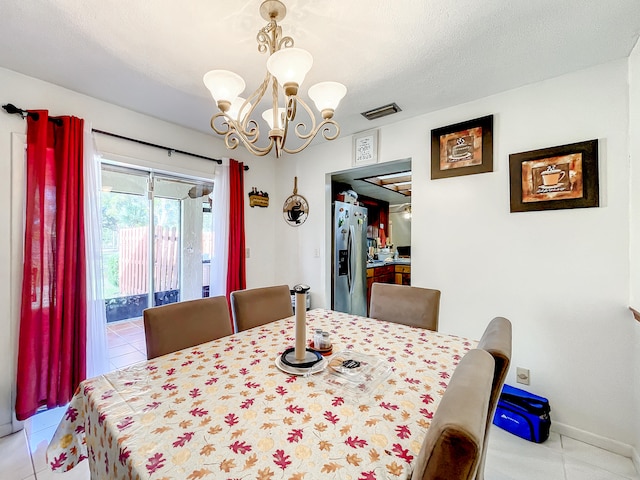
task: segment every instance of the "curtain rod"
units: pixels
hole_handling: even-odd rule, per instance
[[[92,132],[121,139],[140,144],[157,148],[166,150],[169,157],[174,153],[179,153],[185,155],[216,162],[218,164],[222,164],[222,160],[204,156],[185,151],[148,142],[136,139],[105,131],[93,128]],[[245,171],[249,170],[249,166],[244,166]]]
[[[16,114],[20,115],[23,119],[27,117],[32,117],[36,122],[39,118],[39,114],[36,112],[29,112],[26,110],[21,109],[10,103],[1,106],[5,111],[10,114]],[[58,125],[62,125],[62,120],[58,118],[53,117],[49,117],[48,120]]]
[[[166,150],[168,155],[171,156],[173,152],[179,153],[185,155],[207,160],[222,164],[222,160],[209,157],[184,151],[136,139],[105,131],[93,128],[92,131],[93,132],[121,139],[144,145]],[[21,109],[9,103],[4,105],[2,107],[8,114],[19,114],[23,119],[28,116],[31,116],[34,120],[38,120],[39,116],[36,112],[28,112],[27,110]],[[49,118],[50,121],[61,122],[61,120],[54,118]],[[244,166],[245,171],[249,170],[249,166]]]

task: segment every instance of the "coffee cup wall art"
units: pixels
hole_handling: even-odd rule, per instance
[[[488,172],[493,172],[493,115],[487,116],[435,129],[431,131],[432,140],[431,145],[431,178],[434,179]]]
[[[574,208],[599,207],[598,168],[598,139],[509,155],[510,168],[511,212]]]

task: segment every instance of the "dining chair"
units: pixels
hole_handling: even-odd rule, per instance
[[[143,311],[144,326],[147,351],[147,359],[150,359],[233,334],[232,330],[227,300],[225,296],[212,297],[180,302],[148,308]]]
[[[441,292],[439,290],[402,285],[379,283],[372,283],[369,317],[390,322],[437,331],[438,329],[439,309]]]
[[[484,470],[486,459],[486,452],[490,428],[492,424],[500,394],[502,390],[510,364],[512,349],[512,324],[508,319],[501,317],[496,317],[490,321],[478,344],[477,348],[487,351],[494,359],[495,366],[492,384],[492,388],[488,412],[483,447],[483,452],[476,477],[476,480],[484,480]]]
[[[484,434],[494,368],[494,363],[490,354],[483,350],[476,349],[468,351],[460,361],[453,374],[428,429],[413,471],[412,480],[470,480],[474,479],[482,453]]]
[[[239,332],[277,320],[288,317],[293,316],[293,309],[289,287],[285,285],[273,286],[242,290],[232,292],[230,296],[232,313],[235,331]]]

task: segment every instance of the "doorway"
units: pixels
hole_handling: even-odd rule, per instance
[[[209,181],[104,163],[101,168],[102,180],[101,204],[102,218],[102,253],[103,279],[109,355],[112,368],[120,368],[147,358],[142,317],[144,309],[180,301],[208,297],[210,282],[210,262],[213,252],[212,208],[210,195],[214,185]]]
[[[334,208],[336,201],[366,207],[366,248],[361,261],[352,263],[364,266],[366,273],[365,302],[368,307],[370,295],[370,287],[373,281],[391,283],[410,284],[411,262],[410,256],[411,246],[411,188],[412,182],[411,159],[408,158],[334,173],[329,175],[331,182],[329,209],[332,213],[331,223],[327,225],[327,231],[331,241],[327,265],[328,290],[331,294],[331,305],[335,310],[336,304],[335,299],[340,296],[340,282],[336,280],[341,274],[337,266],[336,229],[340,229],[341,218],[337,217]],[[363,272],[357,271],[355,275],[360,276]],[[339,204],[341,208],[345,209],[344,204]],[[348,295],[354,296],[351,290]]]

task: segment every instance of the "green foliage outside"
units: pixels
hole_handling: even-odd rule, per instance
[[[112,298],[118,296],[119,294],[118,276],[119,260],[117,252],[103,254],[104,286],[103,284],[105,298]]]
[[[105,298],[112,298],[119,295],[118,262],[118,233],[120,229],[148,226],[149,217],[149,203],[145,195],[138,195],[115,192],[101,192],[103,250],[103,269],[104,291]],[[166,227],[176,227],[179,231],[180,223],[180,200],[161,198],[156,197],[154,205],[154,224]]]

